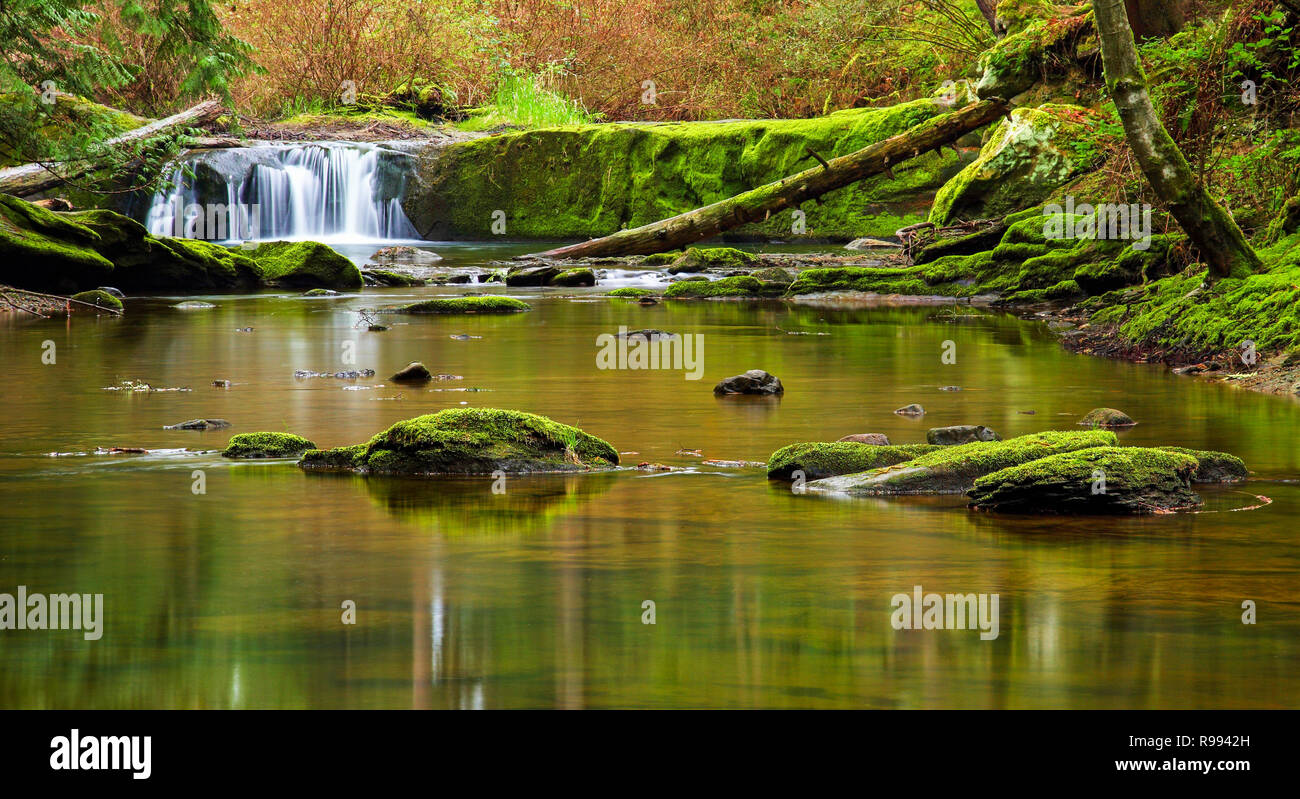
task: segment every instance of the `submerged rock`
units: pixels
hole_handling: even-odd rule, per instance
[[[355,289],[363,288],[364,282],[360,270],[353,262],[325,244],[311,241],[277,241],[263,243],[246,253],[262,268],[264,280],[271,285],[299,288]]]
[[[239,434],[231,437],[226,448],[220,453],[227,458],[277,458],[297,456],[308,450],[316,448],[311,440],[293,434],[276,432],[255,432]]]
[[[1201,499],[1191,490],[1190,483],[1198,468],[1198,461],[1192,456],[1160,449],[1107,446],[1059,454],[994,472],[978,479],[969,493],[973,508],[1014,513],[1116,514],[1142,514],[1168,512],[1201,504]]]
[[[319,378],[354,379],[373,377],[376,373],[373,369],[363,369],[359,370],[349,370],[331,373],[327,372],[316,372],[308,370],[295,370],[294,377],[301,379]]]
[[[895,410],[894,413],[899,415],[912,416],[921,416],[925,414],[925,410],[920,404],[911,404]]]
[[[223,429],[232,426],[229,421],[221,419],[193,419],[173,425],[167,425],[162,429],[171,430],[196,430]]]
[[[888,438],[885,434],[877,433],[866,433],[862,434],[854,434],[843,437],[837,441],[842,442],[850,442],[881,446],[889,446],[890,442]]]
[[[432,375],[426,367],[421,362],[412,362],[389,378],[394,382],[427,382],[432,380]]]
[[[1078,423],[1085,426],[1111,428],[1116,427],[1124,427],[1136,425],[1135,421],[1124,412],[1111,408],[1102,407],[1094,409],[1085,415]]]
[[[929,429],[927,433],[927,442],[932,445],[949,446],[958,445],[975,442],[999,441],[1000,437],[990,428],[980,425],[959,425]]]
[[[1108,431],[1086,431],[1082,432],[1046,432],[1015,438],[1001,442],[979,442],[943,448],[897,465],[815,481],[806,486],[813,493],[842,493],[868,495],[934,494],[962,493],[970,489],[978,478],[997,471],[1059,453],[1105,446],[1115,446],[1117,442],[1114,434]]]
[[[463,297],[431,299],[395,308],[379,309],[383,312],[411,314],[465,314],[488,313],[511,313],[531,310],[531,306],[522,301],[509,297],[490,295],[476,295]]]
[[[784,393],[784,388],[778,378],[762,370],[755,369],[738,376],[729,377],[719,382],[714,389],[714,395],[732,395],[736,394],[759,395],[779,395]]]
[[[836,442],[811,442],[788,445],[774,452],[767,463],[767,474],[770,479],[791,480],[796,472],[802,472],[806,480],[818,480],[828,477],[861,472],[905,462],[938,449],[931,445],[904,445],[896,446],[840,441]]]
[[[499,470],[509,473],[560,472],[610,468],[618,464],[618,453],[606,442],[575,428],[535,414],[509,410],[464,408],[446,410],[397,423],[364,444],[328,450],[309,450],[299,464],[303,469],[342,470],[391,475],[489,474]]]

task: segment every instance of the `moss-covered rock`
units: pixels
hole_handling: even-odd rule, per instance
[[[975,162],[969,165],[938,191],[928,220],[942,226],[960,220],[993,218],[1036,205],[1048,199],[1057,188],[1094,167],[1101,158],[1100,150],[1077,146],[1094,135],[1101,121],[1093,111],[1077,106],[1046,104],[1035,108],[1017,108],[993,130]]]
[[[463,297],[430,299],[395,308],[380,309],[385,312],[411,314],[491,314],[523,312],[531,310],[531,306],[520,300],[510,297],[491,295],[476,295]]]
[[[673,283],[664,291],[664,297],[672,299],[698,299],[779,296],[784,293],[785,287],[774,283],[765,283],[749,275],[722,278],[716,281],[700,280],[684,280]]]
[[[575,428],[532,413],[495,409],[449,409],[397,423],[365,444],[330,450],[310,450],[299,464],[303,469],[350,470],[374,474],[422,476],[427,475],[488,474],[498,470],[510,473],[561,472],[608,468],[618,465],[618,453],[606,442]]]
[[[426,150],[403,208],[421,235],[431,239],[491,236],[495,210],[504,210],[510,237],[576,239],[605,235],[674,216],[817,166],[809,149],[828,159],[864,148],[949,110],[927,98],[880,109],[850,109],[811,119],[662,123],[619,123],[552,128],[492,136]],[[961,166],[949,155],[929,153],[894,166],[893,176],[880,175],[836,191],[805,207],[808,235],[822,237],[891,236],[897,229],[923,220],[927,200]],[[739,235],[789,238],[792,215],[781,213],[732,231]]]
[[[226,448],[221,453],[224,458],[278,458],[295,457],[316,446],[312,441],[297,435],[278,432],[256,432],[239,434],[231,437]]]
[[[1242,458],[1223,452],[1198,450],[1174,446],[1156,448],[1164,451],[1191,456],[1198,461],[1198,467],[1192,479],[1193,483],[1234,483],[1247,479],[1249,472]]]
[[[589,268],[582,267],[565,270],[560,272],[551,280],[549,285],[560,287],[591,287],[596,285],[597,281],[594,271]]]
[[[1079,42],[1093,31],[1093,21],[1089,6],[1073,7],[1050,4],[1033,4],[1021,2],[1016,4],[1018,9],[1013,27],[1017,30],[1004,37],[981,55],[978,65],[981,75],[976,85],[976,92],[980,98],[997,97],[1010,99],[1030,89],[1047,74],[1074,60],[1074,51]]]
[[[141,223],[110,210],[95,210],[61,213],[51,212],[20,199],[0,193],[0,282],[32,290],[70,292],[111,284],[127,290],[169,290],[192,291],[221,289],[248,290],[260,285],[262,269],[247,257],[211,242],[151,236]]]
[[[119,299],[106,291],[98,289],[72,294],[71,299],[100,308],[119,311],[123,310],[123,305]],[[86,306],[73,306],[75,310],[81,310]]]
[[[791,480],[795,471],[802,471],[806,480],[817,480],[834,476],[862,472],[910,460],[940,448],[932,445],[880,445],[841,441],[837,442],[811,442],[788,445],[772,453],[767,463],[767,474],[770,479]]]
[[[1202,501],[1191,489],[1190,483],[1198,468],[1198,461],[1191,456],[1162,449],[1127,447],[1097,447],[1047,457],[994,472],[978,479],[969,493],[973,508],[1014,513],[1129,514],[1159,513],[1199,505]]]
[[[673,250],[665,252],[647,255],[639,262],[643,266],[654,266],[669,265],[678,259],[682,254],[680,250]]]
[[[360,270],[352,261],[325,244],[311,241],[277,241],[261,243],[256,249],[248,251],[250,257],[262,267],[265,281],[271,285],[300,288],[359,289],[365,284]]]
[[[650,289],[637,287],[623,287],[609,291],[606,296],[622,298],[637,298],[650,296],[654,296],[656,292]]]
[[[1137,424],[1128,414],[1119,410],[1106,407],[1099,407],[1088,412],[1078,423],[1082,426],[1107,428],[1129,427]]]
[[[426,279],[403,273],[390,270],[370,268],[361,271],[364,282],[370,285],[401,287],[409,287],[425,285],[427,283]]]
[[[758,257],[752,254],[732,247],[699,248],[691,247],[671,264],[667,271],[672,274],[701,272],[712,269],[733,269],[749,267],[758,263]]]
[[[962,493],[970,489],[977,478],[1007,468],[1059,453],[1104,446],[1116,446],[1115,434],[1107,431],[1087,431],[1083,432],[1044,432],[997,442],[979,442],[945,448],[893,466],[820,480],[807,484],[807,490],[816,493],[841,493],[867,495],[928,494]]]

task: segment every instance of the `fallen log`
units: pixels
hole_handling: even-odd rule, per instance
[[[166,118],[152,122],[105,141],[98,147],[97,152],[79,160],[53,163],[38,162],[0,169],[0,192],[22,197],[51,189],[101,168],[110,162],[112,149],[121,145],[144,140],[178,128],[200,126],[216,119],[224,111],[221,101],[209,100]]]
[[[895,136],[849,154],[829,160],[809,169],[729,198],[661,221],[572,245],[566,246],[524,257],[573,258],[649,254],[671,250],[708,238],[740,225],[766,218],[771,214],[880,173],[891,174],[891,167],[926,152],[934,151],[1010,112],[1008,104],[1000,98],[989,98],[955,112],[934,117]]]

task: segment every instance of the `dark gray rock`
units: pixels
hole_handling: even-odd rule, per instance
[[[778,378],[762,370],[754,369],[740,375],[727,378],[718,383],[714,389],[715,395],[731,395],[736,394],[759,395],[780,395],[784,393],[784,388]]]
[[[1001,440],[999,436],[990,428],[980,425],[960,425],[946,427],[932,428],[927,433],[927,443],[943,446],[950,446],[982,441],[984,442]]]

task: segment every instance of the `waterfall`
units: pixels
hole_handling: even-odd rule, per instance
[[[207,151],[187,157],[173,166],[169,191],[154,193],[142,219],[152,234],[225,241],[238,240],[299,239],[349,241],[420,239],[401,207],[409,154],[374,144],[340,143],[312,143],[260,146]]]

